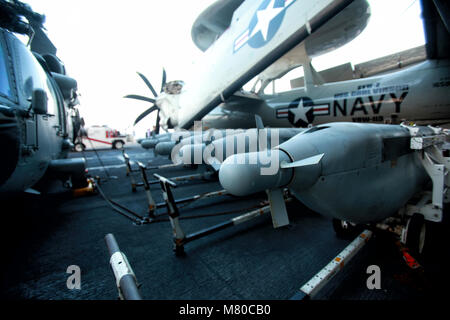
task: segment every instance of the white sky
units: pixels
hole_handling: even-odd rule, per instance
[[[137,116],[151,105],[147,103],[123,98],[126,94],[152,95],[135,71],[145,74],[157,91],[159,92],[163,67],[167,70],[168,81],[187,79],[193,62],[201,58],[202,53],[191,41],[191,27],[197,16],[215,0],[166,0],[162,1],[150,0],[129,0],[125,1],[113,0],[22,0],[30,4],[34,11],[46,14],[46,26],[49,37],[58,49],[57,55],[63,60],[69,75],[77,79],[81,99],[80,111],[88,126],[96,124],[101,125],[105,124],[122,131],[135,131],[137,137],[143,136],[146,129],[154,125],[156,112],[143,120],[133,129],[132,124]],[[355,40],[335,51],[314,59],[313,64],[318,71],[347,62],[358,63],[421,45],[424,41],[423,29],[420,17],[420,6],[418,0],[369,0],[372,14],[367,27]]]

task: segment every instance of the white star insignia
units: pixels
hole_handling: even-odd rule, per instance
[[[265,9],[259,10],[256,13],[258,22],[252,31],[252,33],[250,34],[250,38],[258,32],[261,31],[264,41],[266,41],[270,22],[284,9],[283,7],[275,8],[274,9],[275,4],[275,0],[271,0],[269,4]]]
[[[289,109],[290,112],[294,115],[294,119],[293,123],[295,124],[300,119],[307,123],[309,123],[306,114],[312,107],[313,106],[305,107],[304,107],[303,103],[303,99],[301,99],[297,107]]]

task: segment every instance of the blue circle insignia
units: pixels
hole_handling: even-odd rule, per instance
[[[282,23],[285,13],[285,0],[264,0],[255,13],[249,24],[249,37],[248,44],[253,48],[259,48],[263,46],[267,43],[274,37]],[[266,18],[269,17],[270,21]]]

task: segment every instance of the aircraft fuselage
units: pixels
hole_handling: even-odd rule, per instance
[[[421,123],[450,120],[450,103],[448,99],[450,91],[450,60],[428,60],[417,65],[404,70],[385,75],[308,87],[308,89],[301,88],[278,94],[260,96],[266,101],[255,112],[261,115],[267,125],[283,127],[288,126],[303,127],[337,121],[357,122],[390,123],[393,117],[399,120],[415,121]]]

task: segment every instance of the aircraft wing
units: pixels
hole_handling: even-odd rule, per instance
[[[426,42],[427,59],[450,59],[450,3],[446,0],[421,0],[422,14],[425,34]]]
[[[196,46],[202,51],[206,51],[215,41],[230,25],[234,12],[245,0],[218,0],[211,5],[198,16],[192,27],[191,32],[192,39]]]
[[[187,129],[191,127],[195,120],[199,120],[219,104],[224,102],[250,80],[306,38],[351,3],[353,0],[321,0],[311,1],[289,0],[245,0],[235,11],[229,28],[206,51],[201,62],[194,66],[195,70],[177,100],[177,107],[167,106],[161,98],[159,104],[161,108],[161,118],[164,124],[169,122],[176,127]]]
[[[224,108],[230,110],[235,110],[235,106],[239,111],[242,111],[242,106],[246,106],[244,107],[249,108],[255,107],[260,105],[260,104],[265,101],[262,99],[257,95],[253,93],[247,92],[243,92],[237,91],[239,92],[235,92],[232,96],[227,99]]]

